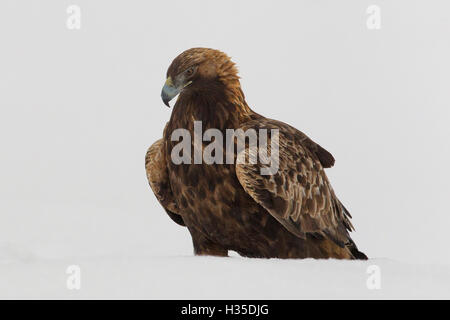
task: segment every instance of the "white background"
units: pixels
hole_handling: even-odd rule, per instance
[[[165,214],[147,184],[144,167],[146,148],[159,138],[171,111],[162,104],[160,92],[168,65],[183,50],[198,46],[220,49],[230,55],[239,67],[242,86],[249,104],[258,113],[293,125],[331,152],[336,157],[336,166],[327,172],[335,191],[352,215],[356,231],[352,236],[359,248],[370,257],[412,264],[450,265],[449,234],[450,158],[450,92],[450,18],[448,1],[356,1],[158,1],[32,1],[2,0],[0,6],[0,165],[0,262],[3,266],[4,284],[23,277],[14,270],[37,270],[35,264],[46,259],[62,259],[74,264],[106,257],[179,257],[192,255],[191,239],[186,229],[175,225]],[[0,289],[0,296],[38,297],[49,283],[34,283],[33,295],[23,289],[26,284],[16,284],[13,291]],[[66,26],[67,8],[71,3],[81,7],[81,30],[69,30]],[[368,5],[381,7],[381,30],[369,30],[366,25]],[[131,266],[121,275],[136,272]],[[183,269],[183,258],[175,261]],[[52,290],[47,296],[60,296]]]

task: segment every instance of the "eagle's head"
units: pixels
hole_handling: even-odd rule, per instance
[[[175,58],[167,70],[167,78],[162,91],[161,96],[164,103],[170,108],[169,101],[179,94],[186,92],[191,92],[219,85],[232,86],[239,86],[239,79],[236,66],[226,54],[218,50],[206,48],[193,48],[185,51]]]

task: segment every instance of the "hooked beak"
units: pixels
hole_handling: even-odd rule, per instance
[[[165,105],[170,108],[170,104],[169,103],[173,98],[179,94],[181,90],[174,85],[172,81],[171,77],[168,77],[164,85],[161,93],[161,97]]]

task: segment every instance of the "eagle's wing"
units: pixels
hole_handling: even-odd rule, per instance
[[[271,141],[270,129],[278,129],[279,135],[279,156],[278,171],[273,175],[261,175],[261,169],[270,166],[261,163],[259,157],[256,164],[249,163],[249,153],[255,152],[256,148],[245,147],[237,157],[245,156],[246,161],[242,163],[237,162],[236,167],[237,177],[246,192],[259,204],[263,207],[288,230],[299,237],[304,238],[307,233],[328,238],[332,240],[341,246],[352,244],[347,230],[352,230],[353,228],[349,219],[350,215],[337,198],[324,172],[324,167],[329,167],[335,162],[331,154],[315,143],[304,134],[287,124],[277,121],[263,118],[247,122],[240,128],[244,131],[253,128],[258,133],[260,129],[267,129],[268,136],[267,143],[269,157]]]
[[[147,151],[145,159],[145,164],[148,181],[156,197],[173,221],[180,225],[185,226],[182,216],[179,213],[179,209],[174,199],[169,180],[165,157],[164,156],[164,142],[162,138],[153,144]]]

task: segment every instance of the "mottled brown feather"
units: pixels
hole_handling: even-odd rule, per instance
[[[255,164],[247,163],[236,165],[236,174],[245,191],[249,194],[284,226],[298,237],[305,238],[305,233],[315,233],[327,235],[338,244],[342,246],[349,243],[349,235],[344,225],[351,225],[339,201],[336,197],[325,173],[324,168],[316,152],[322,148],[316,144],[300,131],[282,122],[264,118],[244,123],[242,127],[244,131],[251,129],[258,131],[265,128],[269,133],[271,129],[278,129],[279,166],[278,171],[275,175],[267,176],[261,176],[261,167],[269,167],[259,162]],[[243,152],[247,155],[252,151],[247,147]],[[271,139],[268,139],[267,145],[271,145]]]
[[[157,199],[164,208],[173,221],[180,225],[185,226],[184,222],[181,216],[177,205],[174,199],[172,191],[169,183],[167,167],[164,154],[165,147],[163,139],[158,139],[147,151],[145,159],[145,165],[148,182],[154,193]]]

